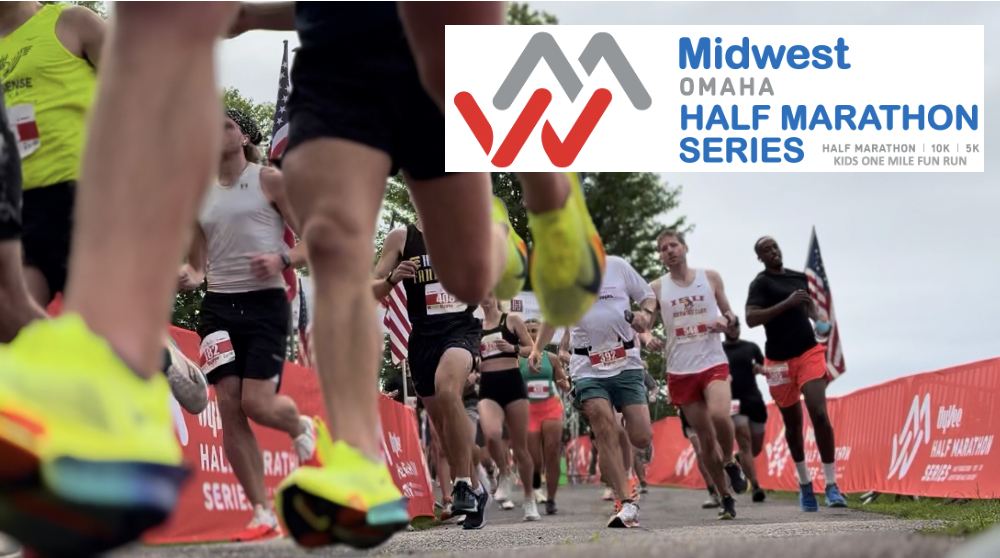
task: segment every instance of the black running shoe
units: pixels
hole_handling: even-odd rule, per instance
[[[468,482],[464,481],[457,481],[454,486],[452,496],[452,514],[457,515],[475,513],[477,509],[477,501],[476,496]]]
[[[740,466],[736,462],[731,462],[723,466],[730,479],[733,491],[737,494],[741,494],[747,492],[749,484]]]
[[[758,503],[764,502],[766,497],[764,491],[759,486],[753,490],[753,497],[752,495],[753,502]]]
[[[722,510],[719,512],[718,519],[723,520],[731,520],[735,519],[737,515],[736,508],[736,500],[731,495],[727,495],[722,498]]]
[[[553,515],[557,513],[556,505],[554,500],[547,500],[545,503],[545,510],[547,515]]]
[[[490,499],[490,494],[484,487],[481,494],[477,495],[473,494],[476,499],[477,505],[475,510],[467,514],[462,527],[467,530],[477,530],[482,528],[486,523],[486,512]]]

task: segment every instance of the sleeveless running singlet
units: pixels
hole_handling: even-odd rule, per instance
[[[553,380],[554,374],[552,366],[547,354],[543,354],[541,369],[540,373],[533,373],[529,368],[527,359],[523,358],[520,359],[520,371],[524,380],[527,390],[529,401],[533,403],[543,401],[557,396],[556,386]]]
[[[57,22],[66,5],[46,5],[14,32],[0,39],[0,75],[10,125],[15,135],[22,163],[23,189],[28,190],[78,179],[80,161],[85,135],[86,114],[91,104],[96,82],[95,71],[88,61],[73,55],[58,40],[55,30]]]
[[[518,357],[518,352],[502,352],[497,347],[497,341],[502,340],[518,348],[519,344],[519,340],[517,335],[509,330],[507,326],[507,313],[502,313],[498,327],[482,330],[482,338],[480,346],[480,357],[482,361],[493,360],[500,358],[514,358]]]
[[[722,345],[722,333],[708,333],[708,326],[721,316],[712,288],[703,270],[697,270],[695,280],[687,288],[676,285],[669,275],[661,277],[661,314],[666,330],[672,333],[673,346],[668,357],[667,372],[673,374],[691,374],[700,372],[717,365],[729,363]]]
[[[476,308],[460,301],[444,289],[437,279],[421,233],[415,225],[407,225],[407,236],[402,255],[403,259],[415,261],[419,266],[414,278],[404,280],[403,283],[407,298],[407,310],[409,320],[414,327],[428,328],[434,330],[451,323],[457,318],[468,319],[464,314],[472,315]]]
[[[264,254],[287,254],[288,248],[283,239],[285,225],[282,217],[265,196],[260,183],[262,166],[250,163],[234,185],[225,187],[217,183],[213,184],[205,198],[199,219],[200,224],[206,235],[208,256],[207,278],[209,291],[219,293],[241,293],[274,288],[285,290],[286,285],[282,273],[261,281],[253,274],[250,263],[251,257]]]

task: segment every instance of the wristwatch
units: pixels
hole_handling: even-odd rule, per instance
[[[282,254],[281,259],[284,265],[283,269],[287,269],[291,266],[291,262],[290,257],[286,254]]]

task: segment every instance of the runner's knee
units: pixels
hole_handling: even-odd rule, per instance
[[[652,439],[651,431],[647,430],[639,430],[641,431],[629,433],[629,438],[632,445],[639,450],[645,449],[651,445]]]
[[[367,229],[356,215],[351,215],[351,211],[345,207],[335,207],[331,204],[312,213],[303,225],[302,240],[306,242],[311,267],[319,269],[335,269],[338,275],[350,274],[362,279],[370,274],[368,266],[357,265],[357,261],[372,257],[370,239],[364,235]]]

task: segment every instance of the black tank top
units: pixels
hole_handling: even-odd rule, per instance
[[[500,358],[510,358],[518,356],[519,344],[519,337],[513,332],[509,331],[506,324],[507,314],[503,312],[497,327],[482,330],[482,340],[480,346],[480,355],[481,361],[492,360]],[[496,342],[501,339],[515,347],[515,352],[502,352],[496,348]]]
[[[415,225],[407,225],[407,235],[402,254],[403,260],[414,260],[419,266],[413,279],[407,279],[402,282],[406,293],[408,318],[414,328],[433,329],[452,323],[457,319],[468,320],[475,311],[475,307],[458,301],[454,296],[444,291],[433,270],[421,233]]]

